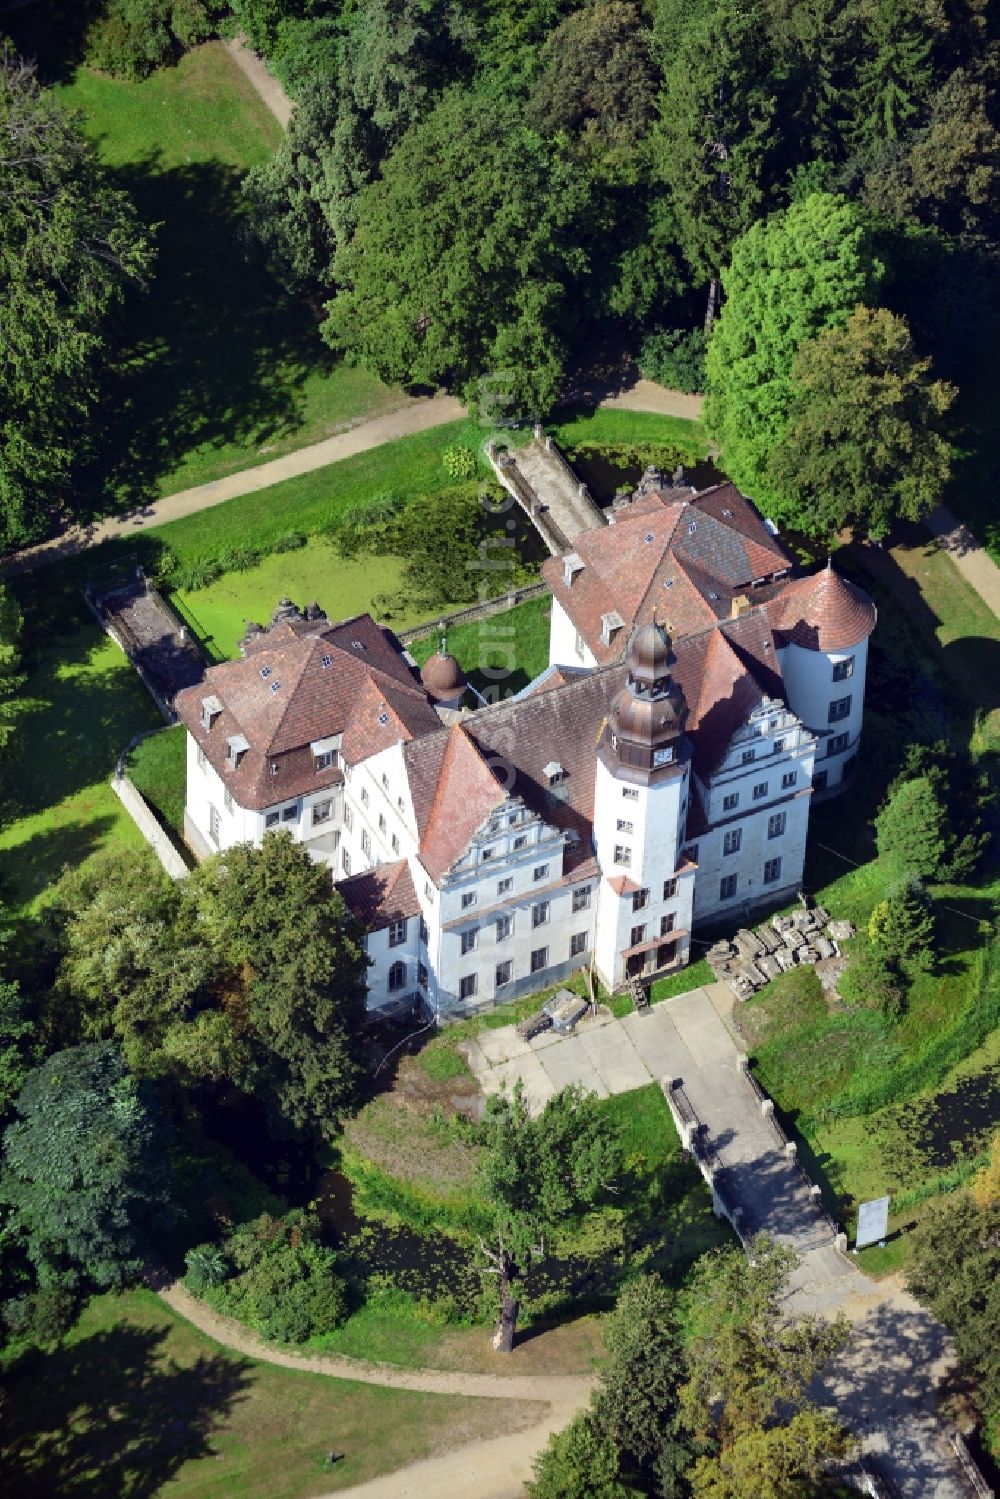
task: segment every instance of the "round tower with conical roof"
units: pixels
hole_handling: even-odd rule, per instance
[[[625,679],[614,699],[599,740],[595,783],[594,836],[602,874],[595,934],[595,964],[606,987],[617,988],[630,975],[647,975],[687,962],[695,869],[683,866],[679,851],[684,846],[690,787],[690,747],[683,731],[688,712],[682,691],[672,676],[673,653],[670,636],[655,622],[637,630],[625,658]]]
[[[772,607],[775,639],[789,706],[818,737],[813,783],[814,795],[827,796],[841,792],[849,781],[860,744],[869,638],[878,619],[875,605],[863,589],[845,579],[829,562],[819,573],[789,581]]]

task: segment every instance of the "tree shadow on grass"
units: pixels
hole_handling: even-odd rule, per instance
[[[164,1347],[168,1330],[124,1325],[46,1353],[29,1354],[12,1373],[15,1388],[0,1410],[3,1456],[0,1469],[5,1492],[20,1499],[49,1499],[53,1494],[83,1496],[89,1499],[141,1499],[158,1494],[187,1461],[212,1457],[211,1435],[222,1426],[253,1383],[250,1363],[223,1354],[202,1354],[186,1367],[175,1364]]]
[[[302,383],[315,371],[328,372],[335,363],[304,300],[290,295],[267,268],[248,221],[238,170],[213,161],[166,167],[158,154],[115,171],[116,182],[130,194],[143,220],[156,228],[157,257],[146,291],[130,293],[115,322],[117,353],[101,406],[109,414],[94,461],[82,477],[80,488],[96,510],[139,510],[157,497],[160,485],[195,447],[246,446],[250,462],[260,447],[294,431],[302,420]]]

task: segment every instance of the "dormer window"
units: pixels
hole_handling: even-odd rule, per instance
[[[227,742],[227,764],[229,768],[236,769],[249,748],[249,743],[241,733],[228,737]]]
[[[332,666],[332,656],[327,653],[322,655],[321,660],[321,667],[326,669]]]
[[[624,621],[617,610],[603,614],[602,619],[602,642],[605,646],[609,646],[617,632],[624,628]]]
[[[583,570],[584,566],[582,560],[577,553],[573,552],[564,556],[564,582],[566,586],[571,587],[577,574]]]
[[[259,668],[259,674],[262,680],[266,680],[271,676],[272,669],[268,664]]]
[[[552,760],[545,765],[543,769],[543,773],[550,787],[566,779],[567,777],[567,772],[559,762]]]
[[[316,772],[339,767],[339,753],[342,736],[338,735],[311,742],[310,747]]]
[[[210,731],[215,721],[221,714],[223,710],[223,705],[217,696],[212,695],[203,698],[201,702],[202,710],[202,726],[206,731]]]

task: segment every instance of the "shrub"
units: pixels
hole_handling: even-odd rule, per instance
[[[141,79],[175,58],[179,51],[204,41],[215,32],[217,20],[227,7],[218,0],[108,0],[104,12],[91,23],[85,37],[85,55],[87,63],[98,70],[131,80]]]
[[[857,953],[838,983],[838,991],[842,999],[849,1005],[874,1009],[889,1019],[896,1019],[901,1015],[905,1006],[907,985],[905,977],[896,960],[877,946],[863,948]]]
[[[442,461],[445,469],[449,476],[456,479],[469,479],[475,476],[476,470],[476,458],[471,449],[463,445],[453,445],[443,450]]]
[[[347,1303],[345,1283],[337,1274],[335,1253],[321,1242],[318,1219],[297,1209],[280,1218],[265,1214],[234,1229],[220,1250],[205,1244],[188,1253],[187,1285],[213,1306],[247,1323],[267,1338],[285,1342],[300,1342],[333,1329],[346,1315]]]
[[[307,544],[308,538],[302,533],[293,532],[277,538],[271,545],[270,551],[275,554],[283,553],[304,548]]]
[[[217,1245],[206,1243],[197,1246],[189,1250],[185,1258],[186,1268],[185,1283],[194,1295],[202,1295],[206,1289],[220,1285],[228,1278],[229,1267],[222,1251]]]
[[[12,1337],[41,1346],[57,1342],[70,1329],[79,1308],[78,1298],[67,1286],[47,1285],[23,1296],[7,1301],[3,1306],[3,1323]]]
[[[707,342],[704,331],[699,328],[694,330],[678,329],[660,329],[648,335],[642,345],[639,360],[640,368],[645,376],[662,384],[691,394],[703,391],[705,387],[705,357]]]

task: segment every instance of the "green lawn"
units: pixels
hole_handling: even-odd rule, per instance
[[[473,685],[490,701],[519,691],[544,670],[549,663],[549,644],[551,597],[546,595],[522,603],[503,613],[453,627],[447,633],[447,649],[456,656]],[[440,633],[434,629],[426,637],[410,643],[408,648],[420,665],[439,647]]]
[[[131,296],[120,319],[119,376],[105,406],[116,415],[108,428],[108,454],[86,484],[96,507],[103,503],[137,501],[219,478],[331,434],[363,417],[404,404],[406,395],[337,360],[320,340],[316,318],[301,296],[289,294],[266,268],[246,223],[239,182],[247,168],[265,161],[280,140],[280,127],[220,43],[209,43],[138,84],[116,80],[79,67],[57,88],[65,104],[80,112],[85,129],[148,224],[156,224],[157,262],[147,293]],[[31,46],[35,19],[20,12],[8,24]],[[54,64],[52,37],[43,42],[42,62]]]
[[[120,752],[135,733],[153,728],[162,722],[146,690],[120,650],[103,634],[75,590],[33,589],[26,618],[25,653],[28,678],[24,693],[30,707],[21,722],[17,745],[5,768],[3,825],[0,829],[0,886],[5,900],[17,911],[31,907],[67,866],[76,866],[97,849],[112,843],[141,844],[141,836],[111,788],[110,778]]]
[[[186,795],[186,729],[178,724],[171,727],[165,727],[143,740],[131,752],[127,766],[128,775],[184,857],[191,863],[191,856],[183,841],[183,824]]]
[[[119,1297],[105,1296],[93,1300],[62,1347],[30,1357],[8,1374],[6,1397],[0,1411],[6,1492],[20,1499],[49,1499],[54,1494],[100,1499],[134,1499],[167,1492],[181,1499],[301,1499],[350,1487],[461,1442],[515,1430],[537,1419],[539,1407],[530,1403],[406,1392],[280,1368],[231,1354],[173,1314],[151,1292],[135,1291]],[[331,1450],[340,1460],[327,1466]]]

